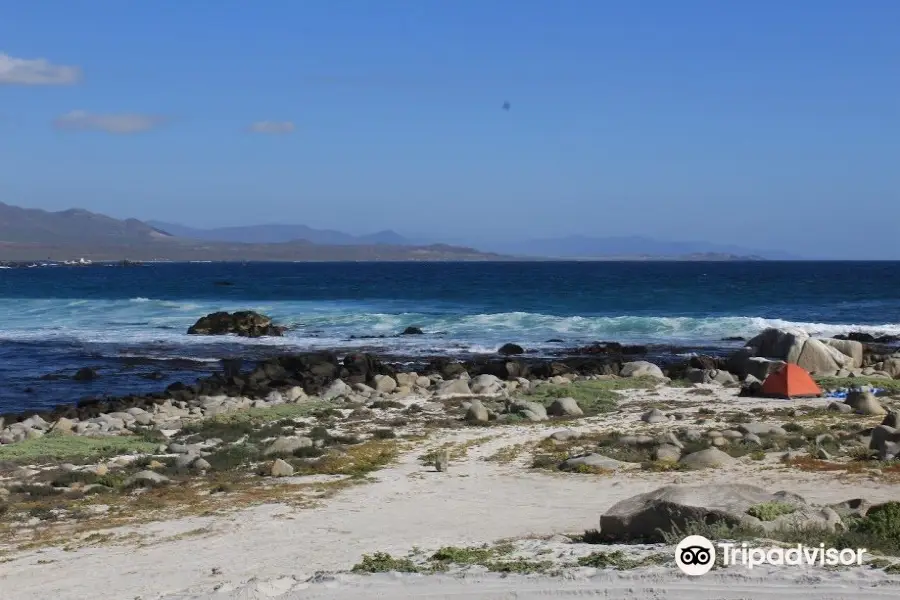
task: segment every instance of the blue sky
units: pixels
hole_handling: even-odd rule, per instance
[[[824,243],[850,257],[900,258],[896,234],[900,213],[900,3],[887,0],[792,2],[536,0],[379,0],[155,2],[17,0],[0,3],[0,114],[0,202],[55,210],[77,206],[117,216],[174,221],[199,227],[286,221],[359,233],[390,228],[408,235],[458,240],[566,235],[642,235],[818,253]]]

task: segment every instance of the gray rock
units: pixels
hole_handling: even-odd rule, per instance
[[[284,455],[289,455],[300,449],[312,447],[313,443],[311,438],[299,436],[282,436],[273,441],[263,452],[263,456]]]
[[[478,400],[473,400],[470,405],[466,413],[465,418],[466,421],[472,423],[485,423],[489,421],[490,415],[486,407]]]
[[[848,414],[853,412],[853,407],[849,405],[844,402],[838,402],[834,401],[829,403],[826,410]]]
[[[628,378],[641,377],[651,377],[663,380],[667,379],[659,366],[647,361],[634,361],[623,364],[619,376]]]
[[[570,429],[563,429],[565,430],[556,431],[548,437],[553,440],[562,442],[574,439],[578,439],[582,436],[579,433]]]
[[[888,413],[884,419],[881,424],[895,429],[900,428],[900,412],[893,410]]]
[[[276,405],[285,403],[285,398],[280,392],[276,391],[271,391],[265,398],[266,402],[271,405]]]
[[[209,462],[203,458],[198,458],[191,464],[191,468],[203,471],[211,469],[211,466]]]
[[[618,502],[600,518],[600,533],[611,538],[623,540],[638,538],[660,539],[663,532],[669,532],[675,528],[684,529],[689,523],[701,521],[708,524],[743,525],[762,528],[767,531],[817,526],[833,530],[840,524],[840,517],[832,509],[816,509],[808,505],[803,498],[787,492],[770,493],[762,488],[743,484],[719,484],[714,485],[676,485],[668,486]],[[747,513],[755,505],[776,502],[794,505],[796,510],[773,521],[763,522]]]
[[[681,449],[678,447],[671,444],[664,444],[657,447],[654,452],[654,459],[660,462],[671,463],[677,463],[681,457]]]
[[[641,416],[641,420],[649,424],[655,424],[667,422],[670,420],[660,409],[654,408]]]
[[[509,405],[509,412],[520,415],[533,422],[544,421],[548,419],[546,408],[541,404],[536,402],[521,400],[516,400]]]
[[[758,436],[775,436],[782,437],[787,435],[787,433],[781,426],[762,423],[746,423],[738,425],[737,430],[745,434],[754,434]]]
[[[886,410],[869,390],[850,390],[845,403],[851,407],[856,414],[869,415],[884,415],[888,412]]]
[[[900,430],[886,425],[879,425],[872,430],[869,448],[877,452],[879,460],[887,460],[896,457],[900,452]]]
[[[322,395],[323,400],[330,401],[343,396],[348,396],[352,394],[352,389],[344,382],[340,379],[336,379],[326,390]]]
[[[435,395],[440,398],[451,398],[463,396],[471,396],[472,393],[469,387],[469,382],[461,379],[456,379],[454,380],[446,381],[439,384]]]
[[[294,386],[282,393],[286,402],[291,403],[295,403],[309,399],[304,389],[300,386]]]
[[[762,441],[760,437],[756,434],[752,433],[746,433],[743,437],[743,442],[750,444],[762,445]]]
[[[435,459],[434,464],[436,471],[441,472],[445,472],[449,469],[450,455],[448,450],[441,450],[437,455]]]
[[[726,430],[722,431],[722,437],[723,437],[729,440],[735,440],[742,439],[744,434],[739,431],[733,430]]]
[[[547,415],[556,416],[560,417],[565,416],[583,416],[583,411],[574,398],[568,397],[555,399],[547,409]]]
[[[270,467],[270,475],[274,477],[291,477],[294,473],[294,468],[287,462],[279,458],[274,460]]]
[[[392,393],[398,386],[396,380],[387,375],[375,375],[374,379],[375,383],[375,390],[382,393]]]
[[[500,393],[503,389],[502,381],[494,375],[486,374],[482,374],[471,380],[470,384],[471,392],[480,395],[495,395]]]
[[[698,469],[714,468],[724,466],[735,463],[736,459],[716,448],[708,448],[683,456],[678,462],[690,469]],[[723,438],[713,438],[716,439],[725,439]]]
[[[577,457],[569,458],[559,465],[559,469],[567,471],[575,470],[581,467],[588,467],[597,469],[616,470],[628,464],[599,454],[594,453]]]

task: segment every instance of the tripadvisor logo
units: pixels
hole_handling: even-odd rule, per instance
[[[721,552],[722,563],[727,566],[742,565],[750,569],[761,565],[818,566],[842,566],[861,565],[866,548],[846,549],[826,548],[823,542],[818,547],[799,544],[786,548],[767,548],[751,547],[746,543],[741,544],[720,542],[714,545],[710,540],[702,536],[692,535],[681,540],[675,550],[675,561],[680,570],[691,577],[705,574],[710,571],[715,563],[718,548]]]

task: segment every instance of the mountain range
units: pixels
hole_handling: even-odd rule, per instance
[[[704,260],[731,259],[777,259],[788,260],[796,257],[783,253],[703,242],[668,241],[636,236],[604,237],[567,236],[551,238],[529,239],[513,242],[474,240],[442,240],[454,245],[473,247],[485,251],[514,257],[544,259],[633,259],[674,258]],[[335,245],[348,245],[367,244],[408,246],[434,244],[435,240],[410,239],[394,231],[387,230],[367,235],[357,236],[333,230],[311,228],[305,225],[272,224],[205,229],[194,228],[160,221],[147,221],[148,225],[177,236],[191,239],[249,243],[285,242],[302,239],[318,244]]]
[[[0,261],[15,262],[42,260],[69,260],[83,258],[95,261],[148,260],[273,261],[406,261],[499,260],[501,256],[464,247],[436,244],[425,245],[379,244],[366,240],[352,244],[330,245],[293,238],[281,241],[261,241],[274,238],[257,237],[258,242],[239,242],[220,239],[206,240],[180,236],[135,219],[121,220],[80,209],[53,212],[37,209],[27,209],[0,203]]]
[[[159,221],[122,220],[78,208],[55,212],[24,208],[0,203],[0,261],[85,258],[96,260],[337,260],[515,260],[530,259],[633,260],[749,260],[794,258],[783,254],[749,250],[742,247],[695,242],[673,242],[635,236],[597,238],[577,236],[524,240],[520,242],[479,241],[439,243],[435,240],[412,240],[390,230],[364,235],[355,235],[333,230],[317,229],[302,225],[276,224],[203,229]]]

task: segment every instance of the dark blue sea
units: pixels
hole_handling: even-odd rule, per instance
[[[358,347],[405,355],[493,353],[504,342],[515,342],[540,353],[600,340],[685,345],[727,345],[722,338],[754,335],[766,326],[795,326],[826,336],[853,331],[900,335],[900,262],[690,262],[544,262],[540,263],[405,263],[151,264],[141,267],[43,267],[0,270],[0,412],[54,406],[88,396],[160,390],[175,379],[191,381],[203,372],[218,369],[218,358],[235,355],[256,356],[279,351]],[[284,338],[248,339],[188,336],[185,331],[199,317],[215,310],[253,309],[268,314],[291,328]],[[77,367],[94,366],[102,376],[93,382],[79,383],[70,379]],[[421,327],[426,335],[393,337],[410,325]]]

